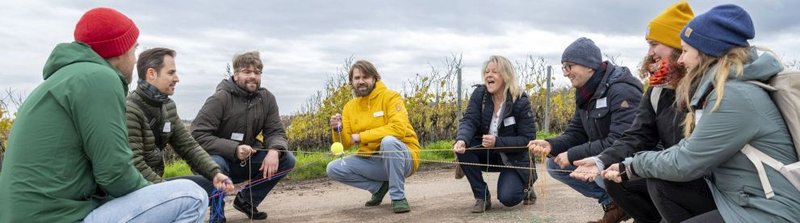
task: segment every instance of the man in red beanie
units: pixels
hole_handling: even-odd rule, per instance
[[[131,19],[115,10],[107,8],[95,8],[85,13],[77,23],[74,35],[76,42],[57,44],[46,62],[43,72],[44,81],[33,91],[19,108],[17,118],[10,134],[6,160],[0,178],[0,222],[164,222],[202,222],[207,205],[207,193],[193,181],[179,180],[150,185],[131,163],[132,154],[128,144],[125,117],[125,97],[135,61],[135,51],[139,30]]]

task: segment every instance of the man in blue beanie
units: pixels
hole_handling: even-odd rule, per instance
[[[629,128],[635,117],[638,105],[642,95],[642,83],[632,75],[628,68],[615,65],[607,61],[602,61],[601,51],[590,38],[581,37],[568,46],[562,54],[562,70],[576,90],[576,111],[566,131],[559,136],[545,140],[532,140],[527,147],[535,154],[551,157],[547,159],[549,173],[554,178],[564,183],[585,196],[597,199],[602,206],[605,213],[603,217],[599,222],[618,222],[629,218],[625,212],[617,206],[599,183],[595,182],[585,182],[569,177],[569,171],[576,169],[572,162],[588,157],[597,155],[610,146]]]

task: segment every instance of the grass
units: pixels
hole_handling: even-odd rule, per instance
[[[177,161],[170,163],[166,165],[164,173],[163,178],[168,178],[178,176],[192,175],[194,173],[192,173],[190,168],[186,162],[182,160],[177,160]]]
[[[294,180],[303,180],[321,178],[326,176],[326,164],[338,158],[325,153],[295,153],[296,161],[296,169],[287,176],[287,179]],[[452,161],[454,158],[454,153],[450,150],[453,144],[453,140],[441,140],[426,144],[420,153],[420,158],[426,160]],[[164,178],[187,175],[192,175],[190,168],[182,159],[174,162],[167,164],[165,170]],[[537,139],[546,139],[558,136],[558,133],[550,133],[539,131],[537,134]],[[327,151],[327,149],[322,150],[311,150],[314,151]],[[425,152],[425,150],[434,150],[436,151]]]

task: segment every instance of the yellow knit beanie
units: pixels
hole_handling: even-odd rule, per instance
[[[681,49],[681,44],[680,33],[683,28],[694,16],[693,12],[689,5],[686,1],[681,1],[670,6],[648,23],[648,31],[647,29],[646,39],[653,40],[674,48]]]

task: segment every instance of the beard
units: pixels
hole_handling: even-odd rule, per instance
[[[249,80],[251,81],[245,80],[237,80],[236,82],[239,87],[246,90],[250,92],[256,92],[260,87],[260,82],[256,80]]]
[[[374,90],[375,86],[374,84],[370,85],[371,84],[366,84],[354,88],[353,90],[354,94],[358,97],[362,97],[367,96]]]

